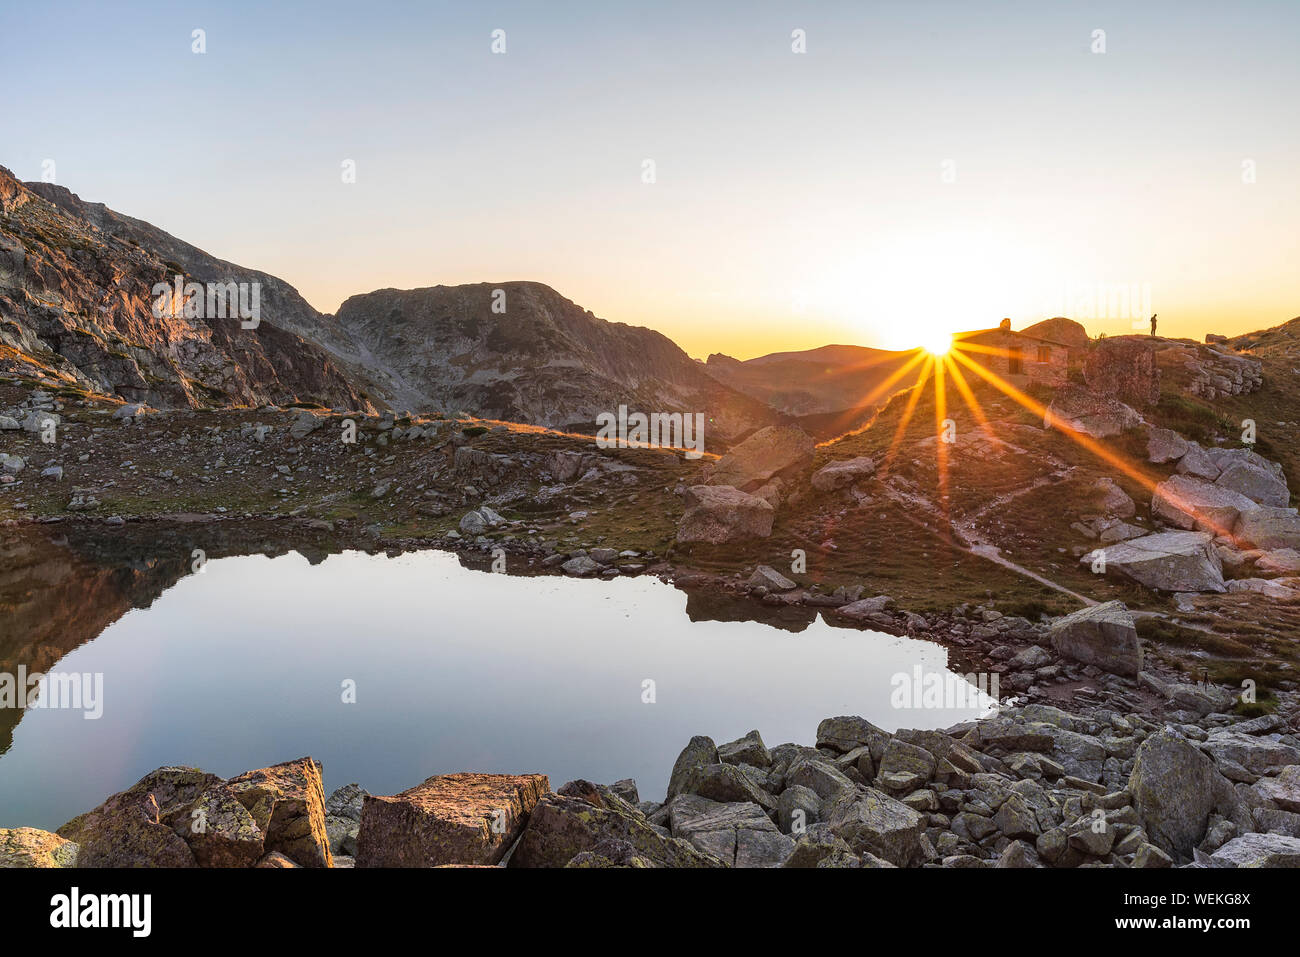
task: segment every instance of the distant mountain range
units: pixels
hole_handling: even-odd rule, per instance
[[[334,316],[316,311],[292,286],[275,276],[216,258],[148,223],[83,200],[61,185],[21,182],[0,166],[0,372],[53,376],[85,388],[160,407],[235,407],[304,404],[370,411],[380,408],[509,420],[565,430],[593,432],[597,416],[623,405],[636,412],[705,412],[711,438],[727,444],[767,425],[794,421],[822,440],[856,428],[916,377],[898,373],[916,353],[838,344],[741,360],[718,353],[695,361],[670,339],[652,329],[605,321],[541,283],[514,281],[369,292],[349,298]],[[261,319],[256,328],[244,328],[236,317],[156,313],[155,285],[174,282],[177,275],[200,284],[258,284]],[[1022,331],[1030,335],[1086,347],[1086,331],[1068,319],[1048,319]],[[1264,348],[1292,349],[1300,337],[1286,326],[1249,337]]]

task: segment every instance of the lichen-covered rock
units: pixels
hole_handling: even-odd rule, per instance
[[[786,868],[857,868],[862,866],[862,860],[844,840],[833,833],[828,825],[818,824],[811,827],[796,843],[791,853],[782,866]]]
[[[303,867],[331,867],[332,859],[325,823],[325,803],[319,765],[308,756],[270,767],[246,772],[227,781],[225,787],[249,813],[264,837],[265,851],[280,851]]]
[[[50,832],[28,827],[0,829],[0,868],[63,868],[77,866],[79,845]]]
[[[435,776],[395,796],[365,796],[357,842],[357,867],[428,867],[449,864],[497,864],[523,830],[537,804],[549,790],[549,779],[543,774],[506,775],[502,774],[461,773]],[[562,867],[582,848],[578,848],[551,866]]]
[[[91,812],[80,816],[59,829],[60,836],[76,841],[81,847],[78,857],[78,866],[111,868],[196,867],[197,862],[186,841],[160,819],[159,805],[153,793],[138,793],[133,789],[112,796]]]
[[[205,790],[195,802],[188,818],[177,819],[174,827],[179,836],[186,840],[199,866],[229,868],[254,866],[264,855],[265,835],[250,813],[223,783]]]
[[[842,838],[856,852],[866,852],[882,858],[898,866],[907,866],[915,862],[921,854],[920,838],[924,833],[924,821],[917,812],[886,794],[873,788],[860,788],[840,791],[822,806],[822,818],[836,835]]]
[[[722,867],[724,862],[699,851],[689,843],[660,833],[639,814],[619,800],[600,808],[582,798],[549,793],[541,798],[533,809],[522,835],[508,863],[508,867],[564,867],[582,852],[594,850],[603,840],[624,841],[633,846],[638,854],[663,867]]]
[[[598,841],[589,851],[580,852],[564,866],[577,869],[590,868],[623,868],[646,869],[658,868],[662,866],[639,852],[630,842],[614,839]]]
[[[680,794],[669,804],[669,814],[672,836],[688,841],[701,851],[735,867],[773,867],[782,865],[793,849],[794,841],[779,831],[761,806],[748,802],[726,803],[718,802],[692,794]]]
[[[758,768],[765,768],[770,766],[772,762],[771,755],[764,743],[758,730],[752,730],[738,740],[717,746],[718,759],[723,763],[736,765],[745,764]]]
[[[1241,807],[1230,782],[1216,770],[1211,760],[1188,741],[1167,730],[1149,736],[1138,749],[1129,781],[1129,790],[1133,797],[1133,805],[1151,842],[1179,860],[1187,860],[1204,837],[1211,814],[1217,812],[1228,818],[1241,816]]]
[[[722,803],[751,802],[761,806],[770,813],[775,813],[776,800],[764,791],[736,766],[719,763],[715,764],[693,766],[685,771],[678,782],[678,794],[694,794]]]
[[[844,754],[862,746],[869,747],[874,761],[879,762],[892,736],[865,719],[857,716],[837,716],[822,720],[818,726],[816,734],[816,744],[818,748],[827,747]]]
[[[666,795],[667,802],[681,792],[688,771],[699,767],[719,763],[719,754],[714,742],[710,737],[697,735],[692,737],[686,746],[679,754],[672,769]]]

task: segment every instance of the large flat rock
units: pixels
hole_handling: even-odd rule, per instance
[[[1104,552],[1107,571],[1114,570],[1149,588],[1173,592],[1224,592],[1226,588],[1223,577],[1221,561],[1212,544],[1212,538],[1208,533],[1193,531],[1179,531],[1154,534],[1106,546]],[[1095,558],[1089,554],[1081,560],[1090,565]]]
[[[1300,550],[1300,516],[1295,509],[1264,506],[1241,514],[1233,533],[1242,544],[1268,550],[1287,548]]]
[[[755,432],[720,458],[714,467],[708,484],[730,486],[743,489],[756,488],[780,472],[811,463],[815,446],[813,438],[801,429],[793,426],[769,426]]]
[[[1203,531],[1218,535],[1230,533],[1242,514],[1257,509],[1259,504],[1237,491],[1190,476],[1175,474],[1157,486],[1152,497],[1152,513],[1167,524],[1183,529]]]
[[[496,865],[519,836],[540,799],[550,791],[548,777],[542,774],[518,774],[459,773],[435,776],[395,796],[364,796],[355,864],[359,867],[429,867],[454,864]]]

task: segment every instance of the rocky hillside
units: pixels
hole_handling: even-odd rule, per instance
[[[602,320],[540,282],[503,282],[404,290],[385,289],[349,298],[340,308],[336,324],[348,337],[348,343],[330,342],[331,347],[384,376],[392,404],[424,411],[469,414],[584,432],[594,432],[596,416],[625,404],[631,412],[703,412],[707,420],[706,434],[725,440],[778,420],[780,416],[766,406],[715,381],[668,338],[650,329]]]
[[[293,290],[275,279],[222,263],[148,225],[83,201],[59,186],[21,183],[0,167],[0,362],[6,370],[31,376],[50,375],[70,385],[160,407],[224,407],[305,402],[351,408],[370,407],[324,351],[303,339],[281,320],[305,305]],[[200,283],[227,279],[262,282],[259,325],[245,329],[238,318],[208,319],[172,314],[155,315],[154,284],[174,282],[176,274]]]
[[[591,432],[597,415],[627,405],[632,412],[702,412],[708,420],[707,436],[722,442],[779,420],[781,414],[711,378],[667,337],[645,328],[604,321],[540,283],[512,282],[407,290],[381,290],[348,299],[336,317],[318,312],[282,279],[222,260],[151,225],[47,183],[22,183],[0,170],[3,219],[0,230],[0,343],[16,351],[5,358],[11,371],[55,371],[73,383],[158,407],[287,404],[300,400],[338,407],[369,408],[368,401],[425,412],[453,412]],[[256,330],[242,329],[237,321],[152,317],[151,287],[178,274],[197,283],[258,283],[262,321]]]

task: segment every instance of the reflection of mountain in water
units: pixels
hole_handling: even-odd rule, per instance
[[[64,656],[92,639],[132,608],[148,608],[160,595],[192,570],[194,549],[202,549],[208,559],[254,553],[272,556],[298,550],[314,565],[341,548],[322,543],[310,531],[296,537],[291,529],[275,528],[273,536],[245,527],[233,532],[220,523],[128,526],[111,532],[69,526],[65,531],[42,527],[8,528],[0,545],[0,672],[16,675],[21,665],[30,673],[52,671]],[[0,755],[8,750],[23,709],[0,709]]]
[[[194,570],[194,550],[201,549],[206,560],[252,554],[274,557],[297,551],[313,565],[343,550],[364,547],[355,542],[342,542],[330,532],[280,523],[245,521],[239,523],[211,522],[135,523],[112,530],[74,525],[9,527],[0,546],[0,672],[16,675],[20,665],[30,674],[52,672],[66,655],[93,639],[132,608],[147,608],[164,592]],[[816,610],[803,607],[771,608],[711,589],[687,589],[686,613],[691,621],[758,621],[792,633],[803,632],[816,618]],[[24,710],[0,709],[0,755],[7,751]],[[459,563],[466,568],[491,574],[492,559],[489,553],[459,553]],[[539,566],[521,569],[516,561],[507,569],[512,576],[545,573]],[[390,558],[400,555],[405,549],[384,547]]]

